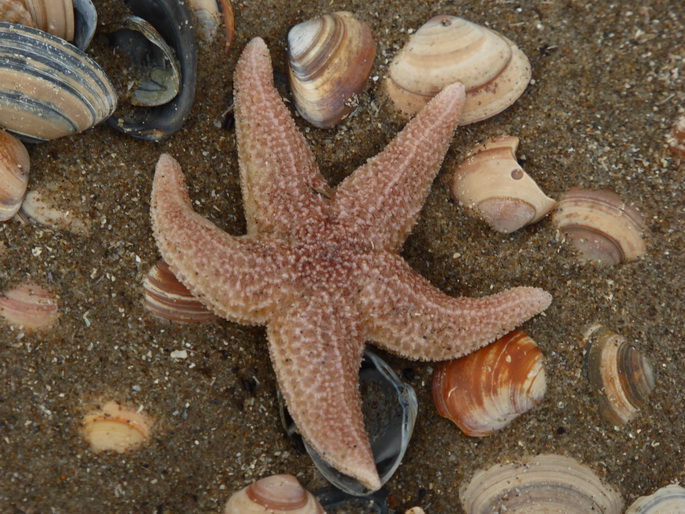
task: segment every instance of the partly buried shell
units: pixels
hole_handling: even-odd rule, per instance
[[[588,378],[599,398],[599,411],[601,416],[615,426],[620,426],[637,416],[641,408],[647,406],[648,398],[655,386],[653,369],[648,359],[621,336],[612,330],[599,323],[595,323],[586,330],[584,337],[586,344],[586,365]]]
[[[0,21],[3,21],[34,27],[36,26],[30,13],[26,8],[22,0],[0,0]]]
[[[55,324],[59,315],[59,309],[57,297],[42,286],[27,281],[11,289],[0,296],[0,315],[10,324],[28,330],[38,330],[48,328]]]
[[[388,94],[398,109],[408,114],[415,114],[434,96],[450,83],[462,82],[466,89],[466,100],[459,123],[465,125],[486,119],[506,109],[523,93],[531,78],[530,64],[524,53],[509,40],[495,31],[455,16],[441,15],[433,18],[420,27],[391,63],[384,85]]]
[[[516,160],[515,154],[519,140],[516,136],[504,136],[486,142],[476,147],[454,173],[451,191],[454,198],[470,210],[475,212],[496,231],[503,233],[510,233],[524,226],[538,221],[556,207],[557,202],[546,196],[535,182],[521,167]]]
[[[291,88],[297,109],[304,118],[314,125],[321,128],[329,128],[338,124],[356,108],[356,96],[363,91],[372,68],[376,51],[375,44],[370,28],[350,13],[342,11],[309,20],[292,27],[288,35],[289,73]]]
[[[72,41],[74,37],[75,25],[74,6],[72,0],[22,0],[25,6],[37,28],[68,41]]]
[[[589,467],[582,465],[572,458],[550,454],[525,459],[521,461],[495,465],[487,469],[476,472],[470,482],[460,489],[460,498],[463,508],[468,514],[500,512],[525,514],[530,513],[543,513],[586,514],[592,512],[607,514],[620,514],[624,502],[620,496],[612,487],[605,485]]]
[[[28,183],[30,166],[30,159],[27,150],[20,141],[4,131],[0,130],[0,221],[5,221],[13,217],[20,208],[25,195]]]
[[[117,96],[110,82],[100,67],[84,53],[60,38],[30,27],[0,22],[0,125],[23,139],[34,142],[50,140],[84,131],[110,116],[116,107]]]
[[[300,514],[323,514],[324,510],[316,498],[301,485],[293,475],[284,474],[280,475],[274,475],[258,480],[232,495],[225,507],[224,514],[260,514],[279,513]]]
[[[81,433],[93,450],[97,452],[110,451],[124,453],[139,447],[150,439],[153,423],[150,417],[135,409],[129,408],[115,401],[110,400],[103,403],[87,413],[83,418],[81,424]]]
[[[542,353],[533,340],[521,331],[514,331],[493,343],[467,356],[439,364],[433,375],[433,398],[439,414],[450,419],[467,435],[477,437],[487,436],[504,427],[521,414],[531,409],[541,401],[546,390],[546,379],[544,371]]]
[[[572,188],[560,198],[558,208],[553,216],[553,220],[563,235],[569,240],[585,261],[594,261],[602,265],[614,265],[635,260],[646,253],[646,246],[643,235],[647,230],[642,216],[634,206],[624,201],[614,191]]]
[[[36,189],[31,189],[26,195],[21,207],[19,215],[24,221],[32,221],[57,231],[66,231],[80,235],[88,235],[89,231],[89,223],[83,220],[75,214],[73,210],[61,207],[61,203],[59,190],[60,186],[57,183],[45,185]]]
[[[678,485],[670,485],[661,488],[651,495],[638,498],[626,511],[625,514],[654,514],[681,513],[685,512],[685,488]]]

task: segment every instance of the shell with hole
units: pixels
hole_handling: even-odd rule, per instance
[[[573,187],[561,196],[557,210],[551,218],[565,239],[568,239],[580,255],[581,260],[595,262],[601,265],[614,265],[635,260],[646,253],[646,246],[643,236],[647,229],[642,216],[636,207],[624,201],[614,191],[585,189]]]
[[[516,136],[503,136],[478,145],[454,172],[451,189],[453,197],[470,211],[474,212],[495,230],[507,234],[540,220],[556,207],[557,202],[546,196],[536,183],[521,167],[516,160],[515,154],[519,140]]]
[[[357,96],[363,91],[372,68],[375,56],[376,48],[370,28],[351,13],[342,11],[305,21],[293,27],[288,34],[289,75],[291,88],[298,112],[308,121],[319,128],[329,128],[338,124],[355,109]]]
[[[583,340],[585,344],[586,366],[588,378],[599,399],[599,412],[602,417],[615,426],[623,425],[638,415],[639,411],[647,405],[649,396],[655,386],[653,369],[648,359],[620,335],[600,323],[594,323],[586,329]]]
[[[284,474],[280,475],[274,475],[260,479],[232,495],[225,507],[224,514],[259,514],[278,513],[301,514],[323,514],[324,510],[316,498],[301,485],[293,475]]]
[[[490,435],[509,424],[515,418],[537,405],[542,399],[546,390],[546,382],[542,353],[534,341],[521,331],[514,331],[493,343],[465,357],[440,363],[433,374],[433,399],[439,414],[453,421],[467,436],[480,437]]]
[[[466,100],[459,124],[464,125],[480,121],[500,113],[516,101],[526,88],[531,78],[531,69],[527,57],[513,42],[495,31],[455,16],[441,15],[433,18],[420,27],[410,38],[408,42],[392,61],[383,84],[386,91],[398,110],[411,115],[416,113],[434,96],[446,86],[455,82],[462,82],[466,89]]]
[[[521,461],[495,465],[485,470],[477,471],[468,484],[461,487],[459,496],[464,510],[468,513],[479,513],[502,512],[523,514],[535,512],[540,513],[562,512],[566,514],[586,514],[590,512],[601,512],[605,514],[618,514],[622,512],[623,500],[616,490],[602,482],[596,474],[588,467],[571,458],[559,455],[547,454],[522,459]]]
[[[4,131],[0,130],[0,221],[5,221],[13,217],[19,210],[25,195],[28,184],[30,167],[30,159],[26,148],[20,141]]]

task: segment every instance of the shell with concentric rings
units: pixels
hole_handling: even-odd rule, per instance
[[[251,484],[234,494],[229,500],[224,509],[224,514],[264,514],[271,513],[308,514],[323,514],[324,511],[317,499],[301,485],[293,475],[281,474],[263,478]]]

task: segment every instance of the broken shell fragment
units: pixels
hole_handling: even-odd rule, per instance
[[[50,328],[56,321],[59,314],[58,300],[51,292],[39,285],[28,282],[19,285],[0,296],[0,315],[10,324],[29,331]]]
[[[187,288],[176,278],[165,261],[161,259],[150,270],[143,283],[145,302],[145,306],[151,313],[160,318],[172,321],[191,323],[200,323],[214,320],[218,317],[189,292]]]
[[[454,198],[468,209],[475,212],[496,231],[503,233],[510,233],[526,225],[537,222],[557,206],[557,202],[546,196],[531,177],[521,168],[516,160],[515,154],[519,140],[516,136],[504,136],[486,142],[476,147],[454,173],[451,190]]]
[[[685,115],[680,115],[674,124],[668,139],[668,145],[676,160],[680,165],[685,165]]]
[[[13,217],[19,209],[25,196],[29,178],[30,160],[27,150],[20,141],[4,131],[0,130],[0,221],[5,221]]]
[[[493,343],[465,357],[440,363],[433,374],[433,399],[439,414],[451,420],[468,436],[481,437],[489,435],[509,424],[515,418],[537,405],[542,399],[546,390],[546,382],[542,353],[533,340],[522,332],[517,330],[510,333]]]
[[[225,507],[224,514],[263,514],[278,513],[301,514],[323,514],[324,510],[316,498],[304,488],[293,475],[281,474],[260,479],[232,495]]]
[[[455,16],[441,15],[433,18],[420,27],[411,37],[409,41],[392,61],[383,84],[389,96],[399,110],[410,115],[415,114],[434,96],[449,84],[462,81],[466,90],[466,99],[459,124],[464,125],[483,120],[501,112],[514,103],[527,87],[531,77],[531,69],[527,57],[509,40],[497,32]]]
[[[685,488],[678,485],[670,485],[661,488],[651,495],[638,498],[626,511],[625,514],[654,514],[681,513],[685,512]]]
[[[39,224],[58,231],[67,231],[79,235],[88,235],[89,231],[88,225],[71,211],[63,209],[58,206],[59,202],[57,199],[58,191],[55,186],[45,186],[38,189],[33,189],[28,192],[21,206],[20,215]]]
[[[290,84],[298,112],[308,121],[319,128],[329,128],[338,124],[356,108],[356,96],[363,91],[372,68],[376,50],[372,34],[370,28],[350,13],[343,11],[315,18],[296,25],[289,31],[288,38],[289,72]]]
[[[560,198],[558,208],[553,216],[553,220],[564,236],[569,239],[584,261],[595,261],[602,265],[613,265],[634,260],[646,253],[646,247],[643,237],[646,228],[642,216],[634,206],[625,202],[614,191],[572,188]]]
[[[102,69],[90,58],[74,46],[59,38],[33,28],[0,21],[0,126],[12,132],[22,139],[33,142],[50,140],[86,130],[111,115],[115,108],[117,99],[116,93]]]
[[[615,426],[620,426],[637,416],[641,408],[647,406],[648,398],[655,386],[653,370],[648,359],[621,336],[598,322],[588,328],[584,335],[586,358],[586,367],[589,380],[599,398],[599,411],[601,416]]]
[[[600,512],[606,514],[620,514],[624,501],[613,488],[604,484],[590,468],[569,457],[548,454],[526,458],[521,461],[495,465],[487,469],[476,472],[470,482],[460,489],[460,499],[464,510],[469,514],[482,514],[496,512],[518,513],[523,514],[534,512],[562,512],[566,514],[586,514],[590,512]]]
[[[82,434],[93,450],[97,452],[111,451],[122,453],[135,449],[149,440],[153,423],[149,417],[138,410],[130,409],[115,401],[110,400],[86,414],[81,423],[81,430]]]

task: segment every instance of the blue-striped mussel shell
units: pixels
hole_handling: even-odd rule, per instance
[[[33,28],[0,21],[0,126],[29,142],[46,141],[84,131],[107,118],[114,112],[117,102],[117,94],[109,80],[98,64],[74,46],[55,36]]]

